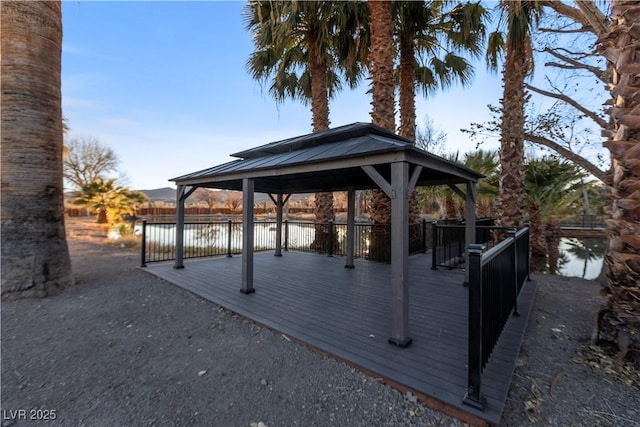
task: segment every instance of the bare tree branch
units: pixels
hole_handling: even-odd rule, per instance
[[[600,37],[604,35],[608,32],[608,20],[606,16],[601,12],[592,0],[576,0],[576,4],[589,24],[594,30],[596,35]]]
[[[580,104],[576,101],[569,97],[563,94],[546,91],[542,89],[533,86],[529,84],[525,84],[526,88],[532,91],[545,96],[560,100],[570,105],[576,109],[581,112],[586,116],[590,118],[602,128],[607,128],[608,124],[607,121],[598,116],[596,113],[585,108]]]
[[[543,65],[550,67],[558,68],[562,69],[573,70],[582,69],[583,67],[576,66],[567,64],[562,64],[554,62],[547,62]]]
[[[543,5],[549,7],[558,13],[562,15],[570,18],[577,22],[585,27],[590,27],[589,22],[579,9],[570,6],[560,1],[552,0],[546,0],[548,1],[543,1]]]
[[[544,65],[555,66],[559,68],[572,69],[583,69],[591,72],[600,80],[604,83],[607,83],[605,72],[597,67],[582,63],[570,57],[563,55],[556,50],[546,47],[543,51],[573,66],[573,68],[565,65],[553,63],[549,62]],[[585,55],[586,58],[588,55]]]
[[[548,33],[569,34],[583,33],[587,32],[591,32],[591,30],[583,27],[582,28],[570,29],[566,30],[560,29],[548,28],[544,27],[546,28],[539,28],[537,29],[541,32]]]
[[[579,59],[577,60],[589,57],[594,56],[592,53],[578,52],[571,51],[566,48],[562,47],[558,47],[553,50],[553,52],[564,52],[568,55],[571,55],[578,58],[573,58],[574,60]]]
[[[606,178],[607,172],[600,169],[588,160],[587,159],[572,151],[553,141],[541,136],[528,133],[525,133],[525,140],[537,144],[542,145],[556,152],[565,158],[571,161],[575,164],[581,167],[601,181],[606,184]]]

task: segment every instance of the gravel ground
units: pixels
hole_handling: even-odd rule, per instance
[[[419,405],[414,396],[403,394],[343,364],[320,355],[283,337],[137,269],[138,252],[105,243],[104,233],[86,220],[70,219],[67,224],[72,260],[78,284],[50,298],[1,302],[2,426],[42,425],[84,426],[192,425],[215,426],[456,426],[464,423]],[[640,381],[633,383],[637,372],[629,367],[623,376],[607,373],[606,356],[590,360],[600,369],[573,361],[582,355],[583,359],[595,354],[581,350],[588,342],[598,301],[594,282],[538,275],[539,290],[503,418],[502,425],[640,425]],[[22,420],[22,413],[28,418],[56,417],[53,421]]]

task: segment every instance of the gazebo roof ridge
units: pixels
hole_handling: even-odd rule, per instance
[[[372,134],[387,137],[409,145],[413,145],[413,142],[388,130],[371,123],[361,122],[356,122],[349,124],[317,132],[314,132],[273,142],[229,155],[242,159],[249,159],[262,157],[274,154],[280,154],[294,151],[302,149],[335,142],[346,139]]]

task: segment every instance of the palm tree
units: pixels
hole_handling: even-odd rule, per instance
[[[640,105],[640,81],[637,76],[640,65],[640,37],[634,29],[640,19],[636,2],[611,0],[611,30],[598,40],[598,50],[607,59],[610,79],[608,86],[612,95],[610,112],[613,128],[605,145],[610,151],[612,162],[608,193],[611,197],[612,202],[607,223],[609,246],[605,259],[607,270],[609,300],[598,316],[599,338],[618,344],[620,352],[617,360],[622,361],[629,349],[640,350],[640,162],[640,122],[636,113]]]
[[[72,283],[71,267],[65,234],[64,219],[62,166],[63,138],[61,103],[61,50],[62,36],[61,5],[59,1],[16,2],[2,1],[0,8],[2,33],[1,98],[1,128],[2,140],[1,163],[1,292],[3,297],[46,296],[57,292]]]
[[[399,78],[400,135],[414,141],[416,137],[415,91],[418,87],[426,97],[439,88],[446,89],[456,81],[464,85],[469,84],[473,75],[473,66],[461,55],[466,54],[475,57],[480,54],[485,34],[484,20],[486,16],[486,10],[478,3],[455,4],[450,10],[446,10],[446,6],[451,3],[441,1],[415,2],[394,2],[394,12],[400,59],[398,72]]]
[[[498,194],[499,182],[499,166],[498,153],[495,151],[481,149],[465,154],[464,165],[486,176],[478,182],[477,189],[476,215],[480,217],[492,217],[492,206],[494,201]]]
[[[103,180],[102,178],[82,186],[80,195],[76,198],[75,203],[81,205],[85,205],[97,211],[97,222],[103,224],[107,223],[111,224],[118,223],[123,214],[128,214],[135,213],[136,208],[146,201],[146,197],[143,193],[136,191],[132,191],[116,183],[114,179]]]
[[[478,182],[477,189],[476,216],[491,216],[491,206],[498,193],[498,183],[499,179],[498,168],[498,156],[496,151],[478,150],[466,154],[461,162],[459,152],[451,153],[444,156],[447,160],[461,164],[479,172],[486,176]],[[432,186],[421,191],[423,198],[429,198],[437,201],[439,205],[444,205],[444,216],[447,218],[452,218],[460,216],[464,210],[464,205],[462,200],[447,186]],[[461,191],[465,190],[461,187],[459,187]]]
[[[542,12],[541,2],[533,0],[501,0],[500,5],[507,25],[506,41],[500,32],[494,32],[489,38],[489,45],[487,55],[490,68],[496,71],[500,54],[506,48],[506,54],[503,70],[504,87],[502,101],[501,139],[500,160],[501,168],[500,193],[495,205],[496,223],[500,226],[511,227],[524,225],[526,207],[525,190],[524,143],[524,127],[525,123],[524,108],[527,98],[524,83],[533,70],[533,59],[531,41],[532,27],[537,23]]]
[[[395,54],[393,34],[394,26],[392,11],[392,3],[387,1],[370,1],[366,2],[369,10],[370,45],[368,62],[370,67],[372,102],[372,109],[371,113],[372,123],[395,133],[395,96],[394,63]],[[390,223],[391,215],[391,201],[381,189],[373,189],[372,196],[370,218],[373,223],[386,225]],[[384,227],[374,227],[375,233],[372,234],[372,247],[376,253],[369,255],[379,259],[389,259],[389,229]]]
[[[415,101],[416,83],[426,97],[438,88],[447,88],[456,80],[465,85],[470,82],[474,70],[464,57],[456,54],[462,52],[475,56],[479,54],[484,40],[484,8],[478,4],[457,4],[450,11],[445,10],[446,2],[439,1],[421,2],[411,2],[403,1],[394,3],[395,29],[398,41],[400,58],[398,71],[399,79],[400,135],[412,141],[416,141],[416,120]],[[419,221],[420,210],[415,188],[409,196],[409,223],[413,224]],[[420,239],[419,228],[411,228],[410,240],[414,242]]]
[[[360,36],[353,36],[367,26],[356,22],[366,23],[361,4],[350,2],[305,1],[301,2],[249,2],[243,11],[247,29],[252,33],[256,49],[251,55],[247,63],[248,70],[254,79],[270,84],[269,92],[276,100],[281,102],[288,98],[296,99],[311,104],[313,132],[329,129],[329,100],[342,86],[339,71],[344,71],[347,82],[354,87],[363,71],[362,62],[358,58],[366,48],[345,42],[352,39],[361,40]],[[325,224],[335,220],[333,193],[329,192],[315,193],[315,214],[317,223]],[[322,227],[317,227],[315,247],[322,250],[325,242],[329,241],[327,231]]]
[[[532,257],[545,257],[552,248],[557,247],[557,242],[547,242],[547,238],[555,239],[561,237],[559,218],[568,214],[570,207],[582,198],[583,179],[586,175],[571,162],[553,157],[543,157],[539,159],[531,159],[526,166],[526,180],[527,200],[530,222],[530,236]]]

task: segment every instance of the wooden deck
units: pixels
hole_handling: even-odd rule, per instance
[[[177,270],[169,263],[150,264],[145,270],[217,304],[333,356],[376,376],[380,376],[393,385],[413,390],[428,405],[473,423],[484,421],[495,425],[499,422],[509,387],[514,366],[535,293],[535,283],[529,281],[521,293],[519,305],[521,316],[511,318],[490,361],[483,379],[483,392],[487,400],[487,408],[482,412],[462,404],[467,382],[467,321],[468,315],[467,288],[462,286],[463,274],[461,270],[430,270],[430,254],[411,256],[410,261],[410,334],[414,341],[410,347],[403,349],[388,344],[390,329],[390,264],[356,260],[354,269],[344,269],[344,258],[290,251],[278,258],[271,253],[255,253],[255,294],[246,295],[239,292],[241,281],[241,256],[186,260],[184,269]]]

